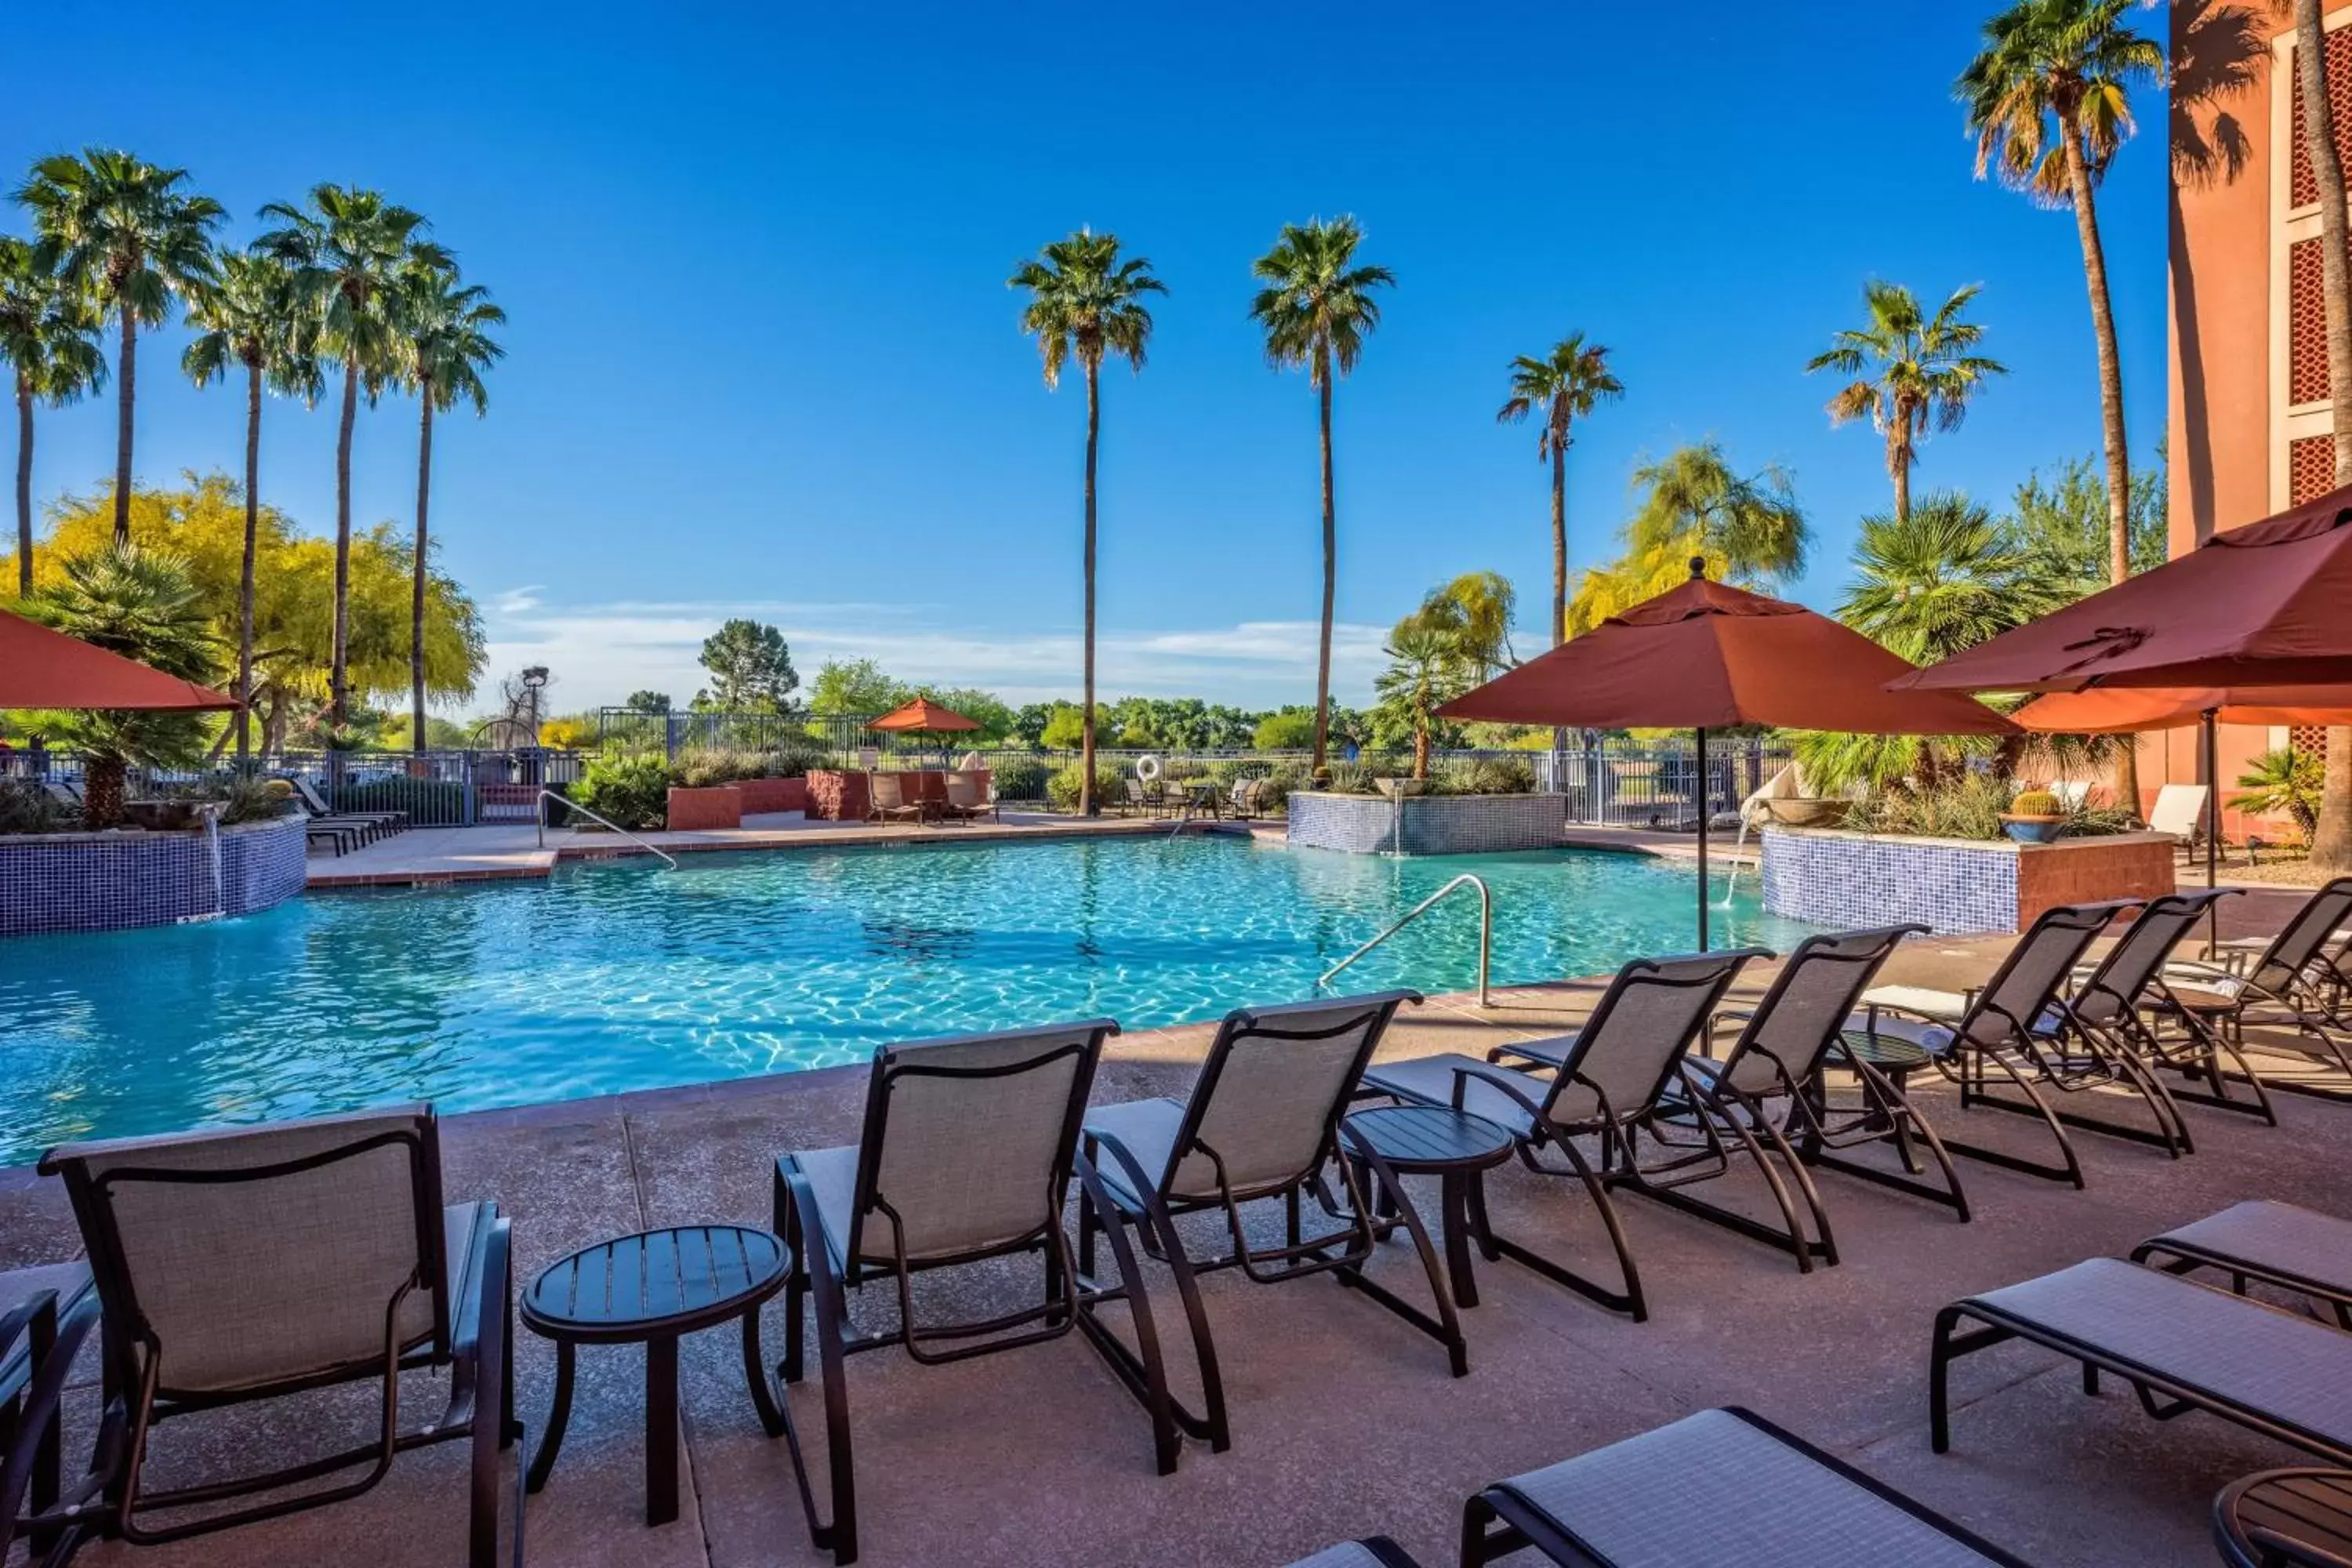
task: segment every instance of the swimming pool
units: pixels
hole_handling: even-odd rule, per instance
[[[1607,971],[1634,954],[1686,950],[1693,942],[1693,874],[1636,856],[1573,851],[1392,860],[1208,837],[697,855],[671,872],[648,860],[564,864],[550,880],[312,894],[254,917],[186,927],[0,942],[0,1163],[22,1163],[56,1141],[317,1113],[409,1098],[472,1110],[859,1061],[879,1043],[931,1035],[1108,1014],[1131,1029],[1217,1017],[1233,1006],[1307,997],[1319,972],[1455,875],[1475,870],[1495,891],[1494,980],[1497,984]],[[1467,894],[1428,915],[1341,977],[1343,988],[1468,989],[1475,980],[1476,900]],[[1788,946],[1804,929],[1760,913],[1746,879],[1734,908],[1717,912],[1717,942]]]

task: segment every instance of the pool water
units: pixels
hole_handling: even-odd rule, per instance
[[[1214,1018],[1234,1006],[1307,998],[1321,971],[1460,872],[1475,871],[1494,891],[1496,984],[1604,972],[1640,953],[1685,951],[1695,943],[1694,874],[1637,856],[1571,851],[1393,860],[1205,837],[691,856],[674,872],[648,860],[561,866],[551,880],[312,894],[254,917],[171,929],[0,941],[0,1163],[24,1163],[56,1142],[324,1112],[411,1098],[461,1110],[863,1061],[879,1043],[1107,1014],[1131,1029]],[[1462,990],[1475,984],[1476,897],[1465,890],[1355,965],[1334,988]],[[1734,906],[1715,912],[1716,942],[1787,947],[1804,929],[1760,914],[1746,878]]]

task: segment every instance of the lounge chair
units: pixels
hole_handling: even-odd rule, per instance
[[[307,778],[298,774],[288,774],[288,778],[303,805],[317,819],[370,825],[378,837],[404,831],[410,821],[409,813],[401,810],[373,811],[339,810],[330,805],[317,787]]]
[[[787,1384],[803,1377],[803,1306],[812,1307],[824,1394],[830,1523],[820,1517],[796,1427],[785,1405],[787,1440],[814,1544],[847,1564],[858,1552],[855,1475],[845,1357],[896,1343],[919,1363],[935,1364],[1055,1339],[1070,1331],[1076,1314],[1075,1281],[1061,1215],[1073,1173],[1088,1191],[1098,1191],[1091,1171],[1075,1158],[1078,1125],[1105,1040],[1118,1026],[1102,1019],[887,1047],[874,1057],[859,1141],[853,1145],[784,1154],[774,1168],[773,1223],[793,1255],[786,1288],[786,1347],[780,1371]],[[1044,1288],[1041,1304],[975,1321],[925,1322],[913,1304],[913,1275],[1033,1252],[1042,1257]],[[843,1290],[886,1279],[896,1287],[897,1321],[886,1329],[859,1333],[848,1321]],[[1154,1387],[1164,1388],[1149,1305],[1123,1237],[1113,1237],[1121,1268],[1135,1283],[1134,1313]],[[1164,1404],[1152,1414],[1160,1473],[1173,1470],[1178,1439]]]
[[[469,1439],[469,1563],[486,1568],[499,1562],[499,1452],[521,1434],[512,1418],[510,1227],[491,1202],[444,1205],[436,1122],[430,1106],[411,1106],[239,1130],[69,1144],[49,1152],[39,1169],[63,1177],[95,1276],[108,1405],[99,1443],[120,1457],[104,1487],[110,1531],[136,1544],[164,1542],[350,1499],[377,1485],[401,1451],[449,1440]],[[378,1436],[365,1446],[298,1459],[271,1472],[151,1491],[142,1479],[150,1432],[156,1422],[362,1381],[379,1385]],[[447,1404],[420,1426],[403,1423],[398,1374],[421,1368],[449,1372]],[[521,1467],[517,1465],[512,1558],[522,1561]],[[243,1508],[189,1514],[191,1509],[271,1493]],[[348,1479],[293,1490],[342,1472]]]
[[[2147,1414],[2160,1421],[2200,1409],[2337,1464],[2352,1463],[2352,1336],[2298,1315],[2155,1269],[2112,1258],[2093,1258],[2045,1276],[1963,1299],[1939,1310],[1936,1320],[1930,1365],[1931,1446],[1940,1454],[1950,1447],[1948,1380],[1953,1361],[2011,1340],[2024,1340],[2080,1362],[2085,1394],[2097,1394],[2101,1372],[2129,1381]]]
[[[1864,994],[1864,1011],[1848,1022],[1870,1047],[1885,1037],[1919,1049],[1940,1072],[1958,1084],[1962,1109],[1981,1107],[2041,1118],[2058,1147],[2063,1160],[2053,1164],[1944,1136],[1946,1149],[2021,1173],[2085,1186],[2081,1161],[2065,1129],[2073,1126],[2158,1143],[2176,1157],[2182,1152],[2177,1110],[2165,1113],[2160,1085],[2151,1092],[2147,1073],[2131,1058],[2071,1022],[2063,1010],[2063,989],[2087,948],[2116,915],[2137,904],[2128,900],[2053,907],[2034,920],[1982,989],[1960,994],[1903,985],[1876,987]],[[2053,1110],[2040,1089],[2089,1090],[2124,1086],[2146,1097],[2157,1123],[2155,1131]],[[1995,1080],[2005,1080],[2023,1096],[2022,1101],[1990,1092]]]
[[[1741,1568],[1811,1568],[1828,1563],[1947,1568],[2028,1568],[2019,1559],[1744,1408],[1712,1409],[1485,1489],[1465,1507],[1460,1562],[1467,1568],[1532,1548],[1555,1563],[1587,1568],[1653,1568],[1659,1564],[1718,1564]]]
[[[975,820],[983,816],[1002,819],[992,789],[970,772],[953,771],[946,773],[944,815],[961,820]]]
[[[2248,1200],[2145,1241],[2133,1250],[2131,1260],[2184,1276],[2204,1268],[2228,1274],[2233,1290],[2243,1295],[2250,1280],[2300,1294],[2329,1308],[2338,1327],[2352,1331],[2352,1222],[2274,1200]]]
[[[2208,786],[2201,784],[2170,784],[2162,785],[2147,818],[2148,830],[2176,837],[2180,853],[2196,858],[2209,829],[2207,819]],[[2242,850],[2247,866],[2257,865],[2255,851],[2260,842],[2250,836],[2233,845],[2224,833],[2217,848],[2224,858],[2233,849]]]
[[[2352,1568],[2352,1470],[2294,1467],[2260,1472],[2231,1483],[2215,1499],[2214,1538],[2226,1568]]]
[[[26,1561],[58,1565],[73,1554],[100,1519],[87,1505],[105,1482],[109,1450],[101,1449],[99,1463],[67,1493],[62,1489],[62,1396],[78,1352],[98,1325],[100,1310],[89,1266],[71,1262],[23,1268],[0,1275],[0,1430],[7,1438],[0,1463],[0,1559],[19,1534],[32,1546]]]
[[[1135,815],[1156,816],[1160,812],[1155,792],[1148,789],[1140,780],[1130,775],[1122,778],[1122,801],[1126,809]]]
[[[307,816],[303,817],[306,846],[324,843],[337,858],[372,840],[364,825]]]
[[[2063,1005],[2068,1019],[2114,1049],[2137,1058],[2155,1079],[2158,1069],[2169,1070],[2198,1088],[2158,1085],[2164,1092],[2150,1103],[2189,1102],[2262,1117],[2273,1127],[2277,1121],[2265,1087],[2234,1039],[2175,994],[2169,976],[2177,973],[2175,953],[2222,898],[2235,896],[2238,889],[2197,889],[2157,898],[2145,906],[2105,959],[2082,978]],[[2232,1077],[2251,1087],[2251,1097],[2241,1099],[2228,1092]],[[2185,1121],[2178,1126],[2184,1150],[2191,1146]]]
[[[1181,1428],[1221,1451],[1230,1446],[1230,1429],[1213,1341],[1195,1281],[1201,1273],[1237,1267],[1254,1282],[1266,1285],[1328,1271],[1445,1343],[1455,1376],[1466,1372],[1466,1357],[1452,1300],[1429,1237],[1384,1159],[1355,1149],[1410,1230],[1438,1307],[1433,1321],[1361,1274],[1386,1224],[1375,1218],[1349,1159],[1339,1159],[1339,1128],[1372,1052],[1397,1008],[1418,994],[1395,992],[1231,1013],[1223,1021],[1188,1100],[1151,1100],[1096,1107],[1084,1117],[1083,1150],[1101,1181],[1081,1194],[1079,1215],[1080,1326],[1130,1392],[1155,1409],[1163,1398]],[[1103,1305],[1132,1298],[1142,1283],[1121,1255],[1119,1283],[1105,1284],[1096,1271],[1097,1234],[1118,1241],[1127,1226],[1142,1233],[1148,1249],[1168,1266],[1185,1310],[1202,1388],[1202,1409],[1196,1414],[1167,1395],[1147,1352],[1131,1349],[1103,1319]],[[1222,1212],[1232,1247],[1222,1256],[1196,1257],[1174,1222],[1179,1215]],[[1241,1205],[1279,1199],[1285,1205],[1286,1244],[1267,1249],[1249,1241]],[[1301,1197],[1309,1191],[1341,1225],[1311,1237],[1303,1235]],[[1321,1173],[1335,1163],[1348,1195],[1345,1212],[1330,1200]]]
[[[1769,952],[1754,948],[1675,957],[1634,960],[1619,970],[1582,1028],[1572,1036],[1511,1047],[1512,1053],[1532,1060],[1540,1049],[1558,1064],[1548,1077],[1454,1053],[1384,1064],[1365,1074],[1366,1086],[1406,1101],[1458,1108],[1491,1120],[1513,1133],[1523,1165],[1536,1173],[1580,1179],[1602,1219],[1621,1269],[1622,1288],[1608,1287],[1494,1232],[1475,1204],[1472,1215],[1481,1249],[1490,1260],[1506,1256],[1607,1308],[1645,1321],[1646,1303],[1632,1252],[1609,1193],[1616,1186],[1640,1187],[1636,1140],[1664,1109],[1668,1089],[1678,1082],[1681,1061],[1745,963]],[[1600,1141],[1600,1164],[1589,1162],[1574,1140],[1591,1135]],[[1569,1163],[1565,1171],[1542,1164],[1537,1154],[1549,1146]]]
[[[929,819],[929,809],[919,798],[912,802],[906,800],[902,778],[899,774],[877,772],[869,775],[869,803],[866,820],[885,823],[911,819],[919,826]]]
[[[1420,1568],[1418,1561],[1388,1537],[1373,1536],[1339,1543],[1289,1564],[1289,1568]]]
[[[2264,1080],[2270,1088],[2339,1100],[2352,1100],[2352,973],[2336,942],[2337,929],[2352,917],[2352,877],[2336,879],[2315,891],[2242,974],[2211,965],[2176,963],[2167,972],[2170,1002],[2243,1048],[2248,1027],[2261,1031],[2252,1047],[2267,1056],[2303,1058],[2301,1068],[2284,1071],[2273,1068]]]
[[[1234,781],[1231,788],[1229,798],[1230,816],[1244,821],[1253,818],[1258,814],[1257,796],[1265,784],[1264,780],[1256,778],[1242,778]]]

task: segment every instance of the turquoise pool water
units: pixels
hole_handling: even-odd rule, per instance
[[[1400,861],[1210,838],[1110,840],[688,857],[675,873],[648,861],[564,865],[550,881],[317,894],[245,919],[172,929],[0,941],[0,1163],[23,1163],[57,1141],[331,1111],[412,1097],[461,1110],[858,1061],[889,1040],[1103,1014],[1134,1029],[1216,1017],[1233,1006],[1307,997],[1319,972],[1462,870],[1477,871],[1495,891],[1494,981],[1499,984],[1608,971],[1629,956],[1693,945],[1693,874],[1633,856],[1567,851]],[[1346,988],[1468,989],[1475,981],[1476,900],[1466,893],[1429,915],[1340,978]],[[1760,915],[1746,879],[1735,908],[1716,912],[1717,942],[1788,946],[1802,929]]]

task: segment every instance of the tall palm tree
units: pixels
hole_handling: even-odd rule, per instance
[[[210,232],[226,216],[218,202],[186,191],[187,171],[152,165],[125,152],[92,147],[77,156],[58,155],[40,160],[16,196],[31,210],[37,230],[38,263],[119,324],[120,342],[115,375],[118,423],[113,534],[118,546],[129,544],[138,328],[165,323],[174,297],[184,299],[211,283],[215,264]]]
[[[488,412],[484,374],[506,352],[488,332],[507,319],[483,287],[462,285],[456,267],[414,263],[402,272],[393,309],[407,349],[406,380],[420,396],[420,421],[411,626],[412,750],[426,749],[425,627],[428,592],[428,523],[434,415],[468,402],[479,417]]]
[[[33,592],[33,533],[31,484],[34,452],[34,410],[37,401],[60,406],[104,385],[105,358],[96,338],[99,323],[86,303],[40,264],[32,244],[12,237],[0,237],[0,361],[12,371],[17,412],[17,457],[15,494],[17,527],[16,557],[19,597]]]
[[[1565,508],[1565,461],[1575,419],[1590,415],[1600,402],[1618,400],[1623,394],[1622,384],[1608,365],[1609,348],[1586,342],[1580,331],[1566,335],[1544,357],[1518,356],[1512,362],[1511,396],[1497,412],[1498,423],[1518,423],[1540,409],[1544,419],[1538,439],[1538,458],[1551,463],[1551,519],[1554,563],[1550,628],[1555,647],[1566,640],[1568,538]]]
[[[2076,219],[2096,342],[2110,508],[2110,580],[2120,583],[2129,573],[2129,472],[2118,347],[2095,198],[2096,185],[2133,126],[2128,94],[2135,82],[2161,83],[2167,68],[2163,47],[2125,24],[2135,0],[2019,0],[1984,24],[1982,48],[1955,83],[1977,143],[1977,174],[1996,171],[2002,181],[2052,205],[2071,206]],[[2117,772],[2118,793],[2129,811],[2139,809],[2135,750],[2125,747]]]
[[[1719,441],[1711,440],[1681,447],[1635,470],[1636,510],[1621,531],[1625,552],[1606,567],[1588,572],[1570,608],[1570,626],[1585,630],[1609,616],[1688,580],[1690,557],[1705,557],[1710,577],[1744,585],[1769,586],[1802,573],[1811,536],[1787,471],[1774,465],[1748,476],[1734,471]]]
[[[291,265],[311,303],[320,359],[343,372],[337,448],[337,521],[329,727],[339,730],[348,718],[352,448],[359,398],[363,390],[372,405],[398,371],[405,347],[392,319],[391,298],[404,266],[451,264],[447,252],[419,237],[426,223],[419,213],[387,202],[379,192],[325,184],[313,187],[305,208],[275,202],[262,208],[262,216],[283,224],[259,237],[255,247]]]
[[[1253,263],[1253,275],[1265,285],[1255,298],[1249,313],[1264,332],[1267,359],[1276,368],[1305,367],[1319,397],[1319,421],[1323,574],[1312,768],[1318,779],[1325,773],[1330,713],[1329,679],[1336,591],[1336,534],[1331,431],[1333,376],[1351,374],[1360,355],[1365,337],[1378,328],[1381,312],[1375,290],[1394,286],[1390,269],[1354,262],[1363,230],[1352,216],[1283,226],[1274,247]]]
[[[1144,258],[1120,259],[1118,237],[1082,228],[1066,238],[1045,246],[1039,257],[1021,263],[1007,284],[1030,295],[1021,315],[1021,330],[1037,338],[1047,388],[1056,387],[1065,365],[1075,356],[1086,378],[1087,431],[1084,479],[1083,606],[1083,675],[1079,810],[1085,816],[1095,814],[1096,679],[1097,482],[1099,439],[1099,373],[1106,355],[1123,357],[1139,375],[1143,367],[1153,322],[1144,297],[1167,291]]]
[[[200,389],[242,368],[247,377],[244,496],[245,518],[240,579],[236,695],[247,709],[235,721],[236,753],[241,763],[249,756],[255,622],[256,562],[259,519],[258,467],[264,387],[268,385],[315,404],[323,387],[312,343],[312,324],[295,269],[278,257],[257,252],[222,256],[217,283],[191,300],[187,316],[199,333],[183,353],[183,369]]]
[[[1840,390],[1826,405],[1833,425],[1867,418],[1885,438],[1886,466],[1895,489],[1895,516],[1899,519],[1910,513],[1910,470],[1916,458],[1916,445],[1930,426],[1948,433],[1961,425],[1970,398],[1989,377],[2007,374],[2000,363],[1971,352],[1981,340],[1983,327],[1962,318],[1979,289],[1975,284],[1958,289],[1930,316],[1908,288],[1873,279],[1864,285],[1866,325],[1836,333],[1832,347],[1807,363],[1808,374],[1825,370],[1857,378]]]

